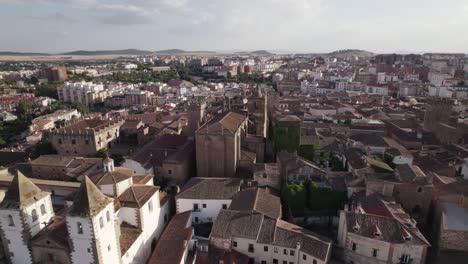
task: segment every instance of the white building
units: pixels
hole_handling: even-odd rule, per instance
[[[242,180],[231,178],[205,178],[197,177],[195,178],[191,178],[176,197],[176,212],[180,213],[191,210],[192,212],[192,220],[196,223],[214,222],[221,209],[226,209],[230,206],[233,197],[241,188]]]
[[[93,174],[96,184],[85,176],[80,188],[75,195],[73,202],[67,202],[68,210],[61,210],[61,216],[54,216],[49,193],[43,192],[24,176],[20,174],[16,176],[9,188],[5,199],[0,206],[0,224],[2,233],[6,234],[4,244],[10,251],[10,262],[23,264],[56,262],[65,263],[145,263],[148,259],[169,218],[169,203],[164,194],[159,191],[159,187],[152,185],[152,176],[146,175],[135,175],[129,170],[122,168],[114,168],[113,160],[106,158],[103,164],[103,171]],[[50,243],[49,241],[57,242],[60,235],[62,240],[56,243]],[[60,234],[59,230],[68,230]],[[32,248],[27,246],[32,242]],[[63,217],[64,221],[57,220]]]

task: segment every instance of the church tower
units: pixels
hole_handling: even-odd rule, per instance
[[[187,118],[188,124],[187,129],[185,134],[190,137],[194,137],[196,129],[197,130],[204,123],[206,116],[206,109],[207,105],[204,98],[191,98],[186,104]]]
[[[119,227],[115,220],[114,203],[112,198],[106,197],[86,175],[75,197],[73,204],[68,213],[66,219],[72,252],[71,253],[72,263],[77,264],[102,263],[121,263],[121,258],[119,238]]]
[[[114,161],[114,160],[108,157],[106,157],[103,161],[103,168],[105,172],[113,172],[115,170]]]
[[[10,263],[27,264],[32,262],[31,250],[28,246],[29,241],[33,237],[40,231],[49,224],[54,215],[50,193],[42,191],[24,175],[17,170],[17,174],[13,179],[7,191],[3,200],[0,204],[0,227],[2,235],[2,239],[3,245]]]

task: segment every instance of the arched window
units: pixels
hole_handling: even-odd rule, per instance
[[[81,223],[79,222],[77,222],[77,230],[78,234],[83,234],[83,227]]]
[[[106,213],[107,222],[111,221],[110,220],[110,213],[108,210]]]
[[[12,215],[8,215],[9,226],[15,226],[14,221]]]
[[[33,222],[37,221],[38,219],[38,215],[36,209],[33,209],[31,215],[32,213],[32,218]]]
[[[41,215],[47,214],[46,213],[45,205],[43,203],[40,207],[41,213]]]
[[[104,224],[103,219],[101,216],[99,219],[100,228],[103,228]]]

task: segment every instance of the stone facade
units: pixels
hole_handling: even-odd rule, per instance
[[[238,113],[230,112],[218,118],[219,120],[210,121],[196,132],[196,149],[197,171],[199,177],[234,177],[238,168],[241,157],[241,145],[246,133],[247,125],[247,119]]]
[[[124,124],[124,120],[119,119],[115,120],[87,119],[81,119],[76,122],[66,127],[53,130],[49,130],[45,133],[47,138],[51,143],[60,155],[79,155],[86,156],[95,154],[98,150],[110,148],[118,139],[119,135],[120,127]]]

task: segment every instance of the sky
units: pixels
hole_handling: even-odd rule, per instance
[[[462,0],[235,0],[44,0],[0,0],[0,51],[35,52],[57,53],[75,50],[104,50],[134,48],[154,51],[175,48],[189,50],[233,51],[265,49],[271,51],[294,52],[329,52],[342,49],[362,49],[378,53],[441,52],[459,52],[468,53],[468,0]]]

